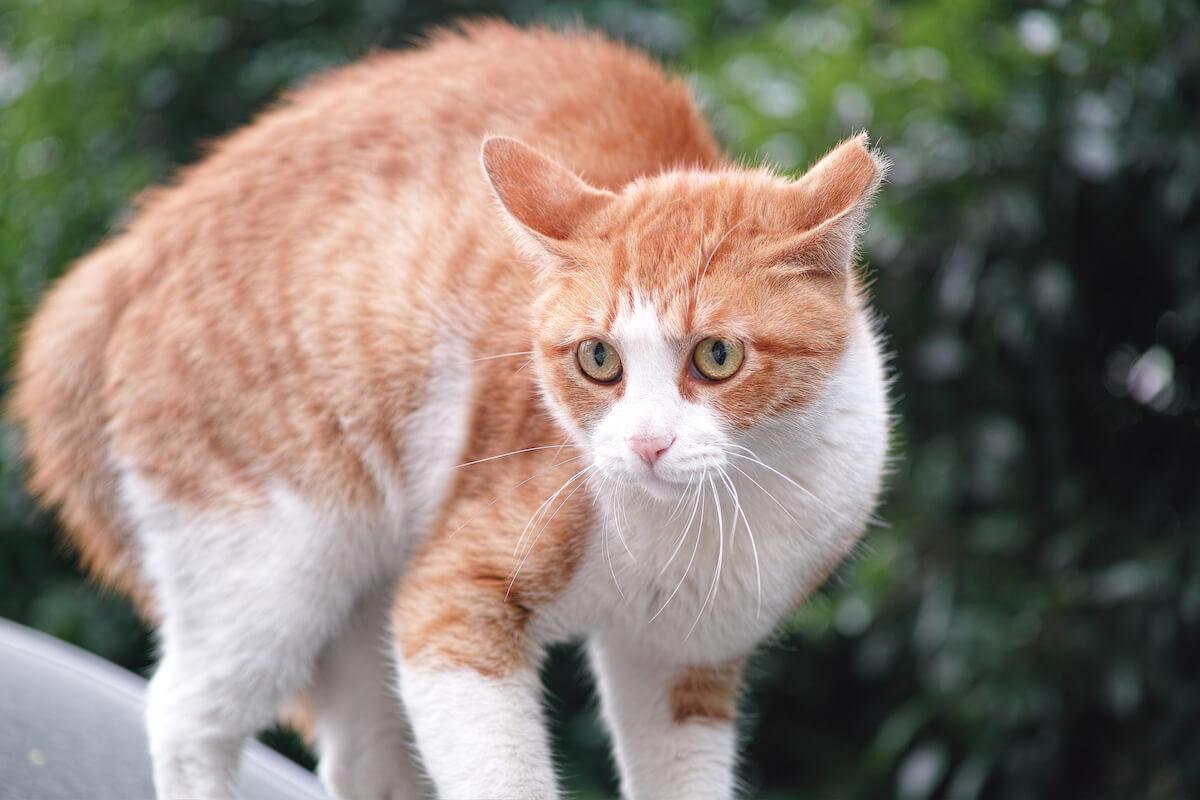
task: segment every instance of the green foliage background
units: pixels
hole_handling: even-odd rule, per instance
[[[136,192],[200,156],[204,142],[247,121],[282,89],[376,47],[404,46],[430,24],[481,11],[520,20],[585,21],[642,44],[691,78],[729,149],[797,171],[848,132],[865,126],[896,163],[866,243],[876,298],[895,352],[898,463],[881,528],[752,666],[746,708],[746,784],[755,797],[864,798],[1186,798],[1200,794],[1200,379],[1200,13],[1186,0],[1098,0],[1042,3],[935,0],[790,4],[763,0],[580,3],[220,0],[7,0],[0,9],[0,349],[9,365],[17,331],[49,280],[120,222]],[[54,524],[21,491],[15,432],[6,429],[0,466],[0,612],[145,672],[153,659],[150,640],[124,603],[86,586],[56,542]],[[573,788],[598,797],[615,791],[604,743],[576,657],[564,649],[547,668],[560,751]]]

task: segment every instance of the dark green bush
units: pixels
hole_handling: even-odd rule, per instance
[[[518,20],[583,18],[650,47],[692,78],[723,138],[734,151],[797,171],[848,132],[866,127],[896,163],[866,243],[876,300],[895,354],[898,460],[882,526],[777,643],[754,661],[748,701],[746,781],[757,796],[832,798],[1185,798],[1200,793],[1200,380],[1200,14],[1186,0],[1103,0],[1033,3],[944,0],[789,4],[736,0],[652,4],[316,2],[116,2],[112,0],[11,0],[0,9],[0,347],[10,360],[16,331],[48,280],[119,221],[134,193],[199,155],[204,141],[246,121],[285,86],[378,46],[401,46],[428,24],[466,12],[502,13]],[[124,604],[86,587],[54,543],[53,525],[22,493],[10,434],[4,452],[0,520],[0,611],[143,671],[150,662],[148,639]],[[579,789],[612,792],[604,747],[573,659],[566,654],[548,669],[561,747]]]

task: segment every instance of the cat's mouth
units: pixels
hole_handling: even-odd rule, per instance
[[[680,477],[673,474],[663,474],[659,471],[644,470],[636,472],[622,470],[617,479],[622,484],[639,489],[655,500],[675,502],[690,486],[694,486],[698,476],[693,476],[690,481],[687,477]]]
[[[653,465],[629,463],[629,459],[606,458],[602,456],[597,459],[598,475],[624,487],[640,489],[647,495],[657,500],[674,502],[699,483],[704,483],[709,476],[714,476],[722,472],[723,460],[705,453],[705,457],[683,459],[681,463],[661,463]]]

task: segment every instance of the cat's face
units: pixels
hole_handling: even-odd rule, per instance
[[[671,498],[702,480],[718,479],[748,431],[788,415],[802,414],[844,351],[852,319],[862,309],[848,269],[862,212],[880,177],[880,163],[855,139],[840,147],[800,182],[787,182],[759,171],[677,172],[635,182],[616,195],[588,187],[563,168],[513,141],[492,139],[484,147],[485,166],[522,247],[539,265],[543,290],[534,312],[535,359],[544,396],[555,416],[587,452],[598,479],[638,486],[656,497]]]

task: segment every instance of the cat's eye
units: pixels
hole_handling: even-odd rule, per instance
[[[709,337],[699,343],[693,353],[693,364],[702,377],[715,381],[721,381],[729,378],[737,372],[744,358],[744,348],[741,342],[735,339]]]
[[[580,368],[586,376],[597,382],[604,383],[612,383],[620,379],[622,374],[622,365],[620,357],[616,349],[606,342],[600,339],[585,339],[578,344],[576,356]]]

